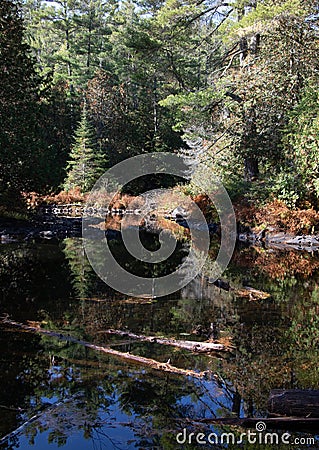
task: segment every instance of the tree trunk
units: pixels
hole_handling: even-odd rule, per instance
[[[184,376],[191,376],[195,378],[205,378],[212,377],[216,379],[219,375],[213,374],[207,370],[208,371],[197,372],[193,370],[184,369],[176,367],[170,364],[170,362],[165,363],[149,358],[132,354],[127,352],[121,352],[108,347],[97,345],[74,337],[69,335],[64,335],[56,331],[43,329],[37,326],[31,326],[16,322],[6,318],[2,318],[1,323],[7,326],[27,332],[43,335],[61,340],[61,341],[73,343],[95,351],[102,352],[111,356],[126,360],[132,363],[142,365],[157,370],[165,372],[172,373]]]
[[[157,134],[158,128],[158,109],[157,100],[158,102],[157,95],[157,80],[156,76],[154,76],[153,83],[153,114],[154,132],[154,137],[155,139]]]
[[[86,65],[88,70],[88,72],[91,64],[91,48],[92,44],[91,41],[92,37],[93,19],[94,13],[92,9],[90,7],[89,20],[88,39],[87,54],[87,58]]]
[[[242,37],[239,42],[240,50],[240,66],[241,68],[244,64],[244,62],[248,54],[248,44],[247,39],[246,37]]]
[[[304,417],[311,418],[319,418],[319,390],[301,390],[297,389],[293,390],[284,390],[276,389],[272,390],[268,401],[268,410],[271,415]]]
[[[253,145],[251,144],[257,143],[258,137],[256,129],[256,115],[254,109],[252,108],[246,113],[244,113],[244,119],[246,123],[246,127],[245,136],[243,140],[242,147],[244,151],[248,148],[252,150],[249,151],[253,153]],[[250,40],[249,44],[246,36],[242,37],[239,42],[240,50],[240,67],[244,70],[245,61],[249,52],[254,57],[257,55],[260,43],[260,34],[256,33]],[[244,160],[244,177],[246,181],[251,181],[257,178],[259,174],[258,159],[252,156],[247,156]],[[238,20],[241,20],[245,14],[245,9],[241,8],[238,12]],[[255,9],[257,5],[257,0],[252,2],[251,7]]]
[[[190,341],[182,340],[178,340],[161,337],[140,335],[127,331],[118,330],[114,329],[107,329],[100,332],[107,334],[121,336],[125,338],[129,338],[133,340],[156,343],[163,345],[171,346],[198,353],[207,353],[217,351],[226,351],[230,349],[222,344],[217,343],[205,342]]]
[[[236,414],[237,418],[238,417],[240,416],[241,402],[241,396],[238,392],[237,390],[236,391],[233,395],[232,412]]]
[[[256,158],[252,157],[246,157],[244,161],[244,169],[245,173],[244,173],[246,182],[247,181],[251,181],[257,178],[259,173],[258,162],[258,160]]]

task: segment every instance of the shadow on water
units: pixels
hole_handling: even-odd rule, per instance
[[[319,259],[316,254],[274,251],[251,247],[238,248],[224,276],[233,288],[228,292],[206,282],[210,274],[209,261],[201,275],[180,291],[165,298],[149,299],[135,299],[114,291],[97,278],[85,257],[81,238],[69,238],[59,242],[44,241],[36,243],[5,244],[0,247],[0,286],[1,312],[20,322],[35,322],[45,328],[127,352],[164,362],[170,360],[174,366],[197,371],[208,370],[217,375],[211,379],[198,379],[156,371],[55,338],[18,331],[4,325],[0,327],[1,356],[0,361],[0,432],[2,436],[17,430],[0,448],[77,449],[144,449],[209,448],[194,443],[179,445],[175,436],[185,428],[190,431],[219,434],[231,428],[196,424],[190,420],[215,417],[266,416],[269,391],[274,388],[319,388],[318,350],[319,334]],[[151,343],[135,342],[103,333],[107,328],[114,328],[139,333],[191,340],[207,340],[212,323],[219,342],[231,343],[233,350],[227,354],[204,356]],[[140,265],[126,254],[120,241],[112,240],[112,249],[118,260],[133,272],[156,276],[169,273],[182,262],[186,247],[182,240],[167,264]],[[237,295],[243,286],[250,286],[269,293],[270,297],[258,300]],[[156,249],[158,244],[156,235],[144,235],[144,243],[150,249]],[[227,448],[256,448],[255,444],[243,446],[230,443]],[[210,258],[214,258],[215,250],[213,244]],[[211,448],[226,448],[222,443]],[[271,448],[265,444],[257,448]],[[241,430],[235,429],[236,437]]]

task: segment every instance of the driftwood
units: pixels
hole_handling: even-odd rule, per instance
[[[268,410],[270,415],[289,416],[317,418],[319,424],[319,390],[312,390],[308,389],[304,390],[299,389],[289,390],[284,390],[276,389],[271,391],[268,403]]]
[[[233,292],[235,296],[246,298],[250,300],[263,300],[271,297],[272,296],[268,293],[248,286],[245,286],[242,288],[237,289],[231,286],[230,285],[228,281],[225,281],[220,279],[214,280],[210,278],[207,278],[207,280],[208,284],[212,284],[219,288],[224,290]]]
[[[103,333],[120,336],[138,341],[148,342],[171,346],[191,351],[198,353],[206,353],[214,351],[228,351],[229,349],[225,345],[217,343],[191,341],[170,339],[161,337],[152,336],[140,335],[130,332],[120,330],[112,329],[108,329],[100,332]]]
[[[234,292],[235,296],[247,298],[250,300],[262,300],[272,297],[269,293],[250,287],[247,286],[240,289],[235,289]]]
[[[286,417],[266,418],[212,418],[196,419],[192,419],[192,423],[201,423],[218,425],[223,426],[237,426],[245,428],[252,428],[256,429],[256,425],[262,421],[265,425],[265,430],[270,429],[279,429],[283,430],[304,431],[304,432],[311,431],[318,431],[319,425],[319,418],[297,417],[290,417]]]
[[[58,332],[48,330],[35,326],[27,325],[13,321],[7,318],[3,318],[1,322],[4,324],[18,329],[27,332],[35,333],[59,339],[59,340],[81,345],[87,348],[127,360],[133,363],[144,365],[153,369],[185,376],[190,376],[198,378],[208,378],[211,374],[214,378],[218,378],[218,376],[210,373],[210,371],[197,372],[176,367],[167,362],[168,363],[162,363],[153,359],[135,355],[127,352],[121,352],[108,347],[96,345],[83,340],[78,339],[69,335],[64,335]]]

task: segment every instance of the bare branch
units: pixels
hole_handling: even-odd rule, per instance
[[[171,339],[153,336],[138,335],[134,333],[126,331],[112,329],[102,330],[102,333],[120,336],[131,339],[145,342],[149,342],[154,343],[171,346],[187,350],[198,353],[206,353],[214,351],[225,351],[229,350],[225,345],[217,343],[207,342],[188,341]]]
[[[185,376],[191,376],[197,378],[207,378],[207,376],[212,375],[212,377],[218,378],[218,376],[207,371],[201,372],[179,368],[174,366],[169,363],[162,363],[153,359],[122,352],[115,350],[109,347],[99,346],[77,338],[57,332],[23,324],[18,322],[13,321],[7,318],[3,318],[1,321],[2,324],[19,329],[23,331],[39,334],[59,339],[59,340],[69,342],[83,346],[90,349],[108,354],[118,358],[124,359],[136,364],[140,364],[149,367],[153,369]]]

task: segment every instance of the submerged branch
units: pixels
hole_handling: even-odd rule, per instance
[[[229,351],[229,348],[222,344],[216,343],[179,340],[153,336],[139,335],[131,332],[113,329],[108,329],[100,332],[107,334],[121,336],[125,338],[129,338],[138,341],[148,342],[171,346],[191,351],[198,353],[206,353],[214,351]]]
[[[126,352],[120,352],[109,347],[99,346],[77,338],[57,332],[23,324],[18,322],[13,321],[7,318],[2,318],[1,323],[18,329],[26,332],[35,333],[59,339],[59,340],[81,345],[87,348],[107,354],[139,364],[149,367],[153,369],[185,376],[190,376],[198,378],[205,378],[212,376],[217,379],[219,377],[209,371],[197,372],[193,370],[189,370],[176,367],[167,362],[168,363],[162,363],[156,360],[136,355]]]

